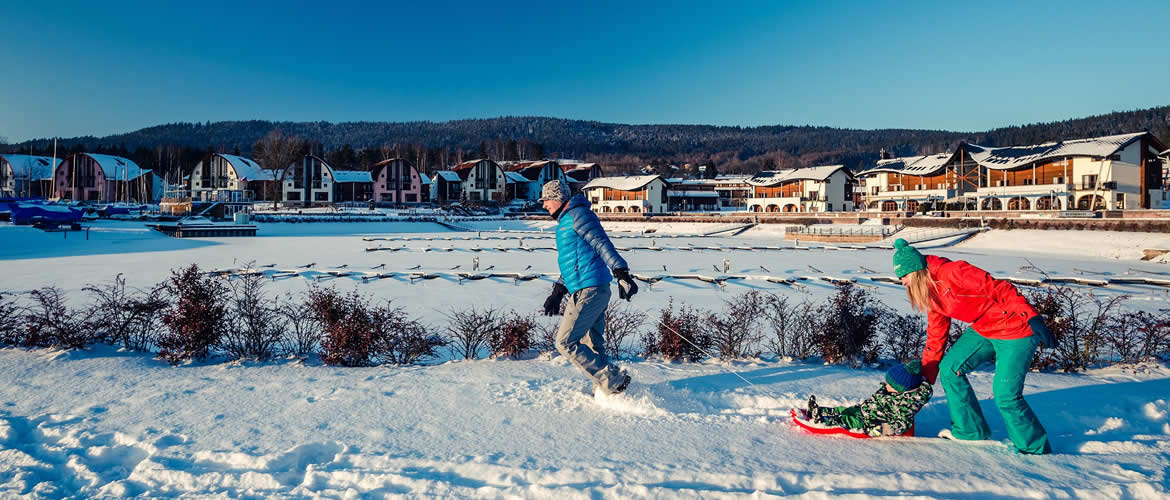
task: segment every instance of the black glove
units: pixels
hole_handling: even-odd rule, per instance
[[[545,301],[543,306],[544,314],[548,316],[560,315],[560,306],[564,296],[568,293],[568,290],[562,282],[555,283],[551,293]]]
[[[619,294],[619,298],[629,301],[632,296],[638,292],[638,287],[629,273],[628,269],[624,268],[618,268],[613,270],[613,274],[618,282]]]
[[[1037,337],[1041,346],[1041,347],[1050,349],[1056,347],[1056,340],[1053,333],[1049,330],[1045,324],[1042,316],[1034,316],[1028,320],[1028,324],[1032,331],[1033,335]]]

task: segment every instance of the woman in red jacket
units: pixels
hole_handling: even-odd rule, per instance
[[[988,273],[964,261],[954,261],[938,256],[924,256],[900,238],[895,244],[894,265],[896,273],[906,287],[912,307],[927,314],[928,318],[926,345],[922,360],[924,378],[933,384],[941,374],[953,428],[941,431],[940,437],[961,440],[989,439],[990,430],[966,375],[982,363],[994,360],[995,368],[993,383],[994,400],[1002,415],[1012,444],[1020,453],[1041,454],[1052,452],[1045,431],[1022,395],[1024,380],[1036,349],[1041,346],[1050,347],[1053,343],[1051,332],[1044,326],[1042,318],[1012,284],[992,278]],[[952,318],[970,325],[944,354]]]

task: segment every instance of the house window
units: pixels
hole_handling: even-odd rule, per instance
[[[314,193],[314,201],[328,201],[328,193],[324,192],[318,192]]]
[[[1096,188],[1097,180],[1097,175],[1082,175],[1082,184],[1081,189],[1092,189]]]
[[[286,197],[288,201],[300,201],[301,197],[301,193],[297,192],[290,192],[286,194]]]

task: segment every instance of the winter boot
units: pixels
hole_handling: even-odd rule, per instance
[[[626,373],[624,380],[617,385],[617,387],[613,390],[612,394],[619,394],[625,391],[631,381],[631,377]]]
[[[807,405],[807,417],[809,421],[816,422],[820,422],[821,411],[820,407],[816,404],[815,395],[810,395]]]

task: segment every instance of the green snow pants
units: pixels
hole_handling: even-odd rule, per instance
[[[555,346],[560,353],[589,376],[592,381],[608,393],[613,393],[616,387],[623,379],[616,366],[610,363],[604,346],[605,315],[612,293],[608,284],[602,286],[585,288],[571,294],[555,338]]]
[[[991,432],[980,408],[979,402],[966,376],[980,364],[994,359],[993,398],[1005,422],[1008,435],[1015,448],[1022,453],[1035,454],[1051,453],[1051,449],[1045,430],[1023,397],[1024,381],[1036,348],[1036,336],[1010,340],[987,339],[969,327],[946,353],[940,363],[939,377],[944,388],[952,425],[951,433],[958,439],[965,440],[989,439]]]

